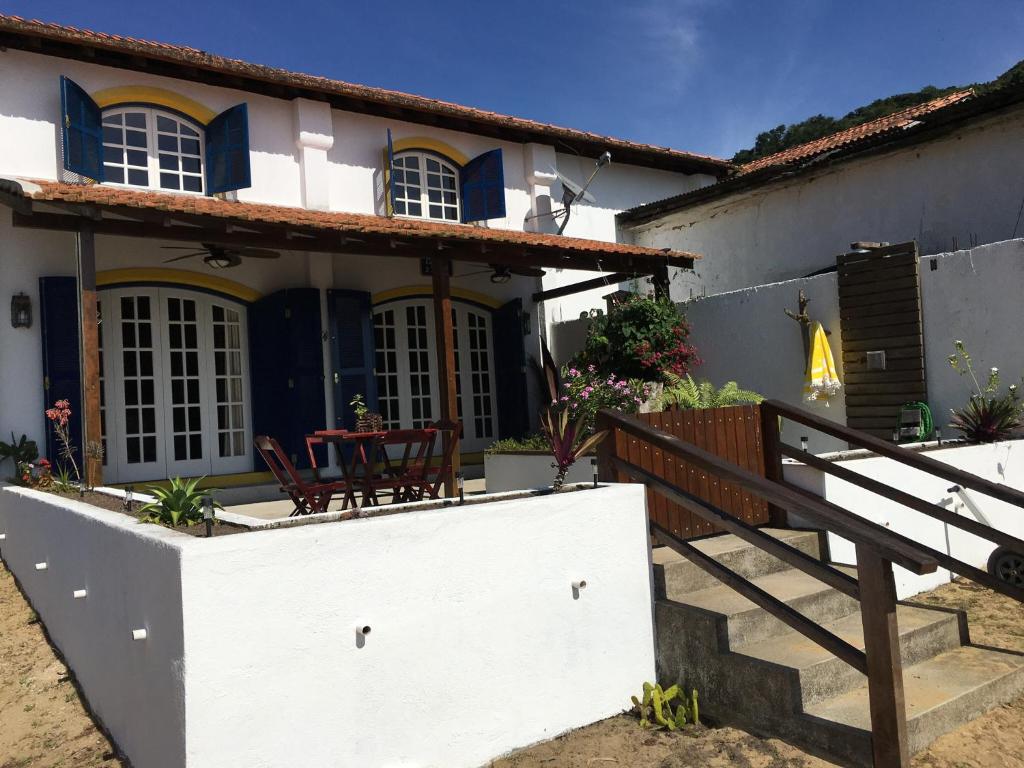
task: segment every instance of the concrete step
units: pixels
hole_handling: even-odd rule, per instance
[[[789,569],[790,565],[730,534],[724,534],[691,542],[695,547],[745,578],[750,578]],[[684,594],[717,586],[720,582],[668,547],[656,547],[653,552],[656,596],[660,598],[677,599]],[[782,529],[762,528],[760,530],[808,554],[817,559],[821,557],[821,538],[819,532]]]
[[[678,595],[671,603],[725,619],[727,647],[721,650],[732,649],[788,633],[790,629],[787,625],[729,587],[720,585]],[[790,569],[777,571],[749,579],[754,584],[817,623],[831,622],[859,610],[859,603],[801,571]],[[854,576],[855,570],[847,567],[839,568]]]
[[[813,641],[794,631],[790,631],[771,638],[733,648],[735,653],[766,665],[795,671],[798,676],[803,707],[857,688],[864,683],[864,676]],[[954,612],[901,604],[897,610],[901,652],[904,666],[917,664],[944,652],[959,648],[966,639],[966,623]],[[859,610],[825,624],[823,627],[857,648],[864,650],[863,628]],[[775,671],[766,669],[764,675]]]
[[[914,754],[928,747],[935,739],[1024,692],[1024,655],[976,646],[963,646],[910,666],[904,666],[904,685],[908,722],[909,751]],[[807,706],[802,719],[801,740],[813,739],[831,754],[855,763],[870,758],[870,719],[867,681],[844,694]]]

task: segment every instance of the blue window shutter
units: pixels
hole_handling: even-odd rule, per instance
[[[72,413],[70,428],[71,442],[75,449],[74,459],[82,468],[82,421],[81,374],[79,340],[79,303],[76,277],[40,277],[40,319],[43,355],[44,393],[45,407],[50,408],[57,400],[68,399]],[[46,422],[45,456],[56,466],[61,466],[59,446],[51,423]]]
[[[506,213],[502,153],[501,149],[495,149],[473,158],[460,171],[460,193],[463,223],[504,217]]]
[[[368,292],[349,290],[330,290],[328,294],[329,319],[333,386],[335,409],[335,427],[351,429],[355,427],[355,415],[349,403],[355,394],[363,394],[366,405],[372,412],[377,410],[378,402],[375,370],[375,345],[374,341],[371,298]]]
[[[208,194],[230,191],[250,187],[251,183],[247,105],[243,103],[231,108],[214,117],[206,127],[205,134],[205,149],[206,181]]]
[[[387,216],[393,216],[395,209],[394,156],[392,134],[390,128],[387,131],[386,164],[385,172],[386,172],[385,186],[386,212]]]
[[[101,183],[104,179],[102,136],[102,115],[99,107],[83,88],[65,76],[60,77],[61,98],[61,120],[63,167],[69,171]]]
[[[276,438],[298,467],[308,466],[304,436],[326,426],[319,291],[311,287],[277,291],[250,305],[248,314],[249,324],[253,431],[255,435],[268,435]],[[262,471],[261,461],[258,457],[254,468]]]
[[[523,308],[521,299],[516,299],[494,310],[492,314],[496,393],[498,420],[498,435],[500,439],[525,437],[529,430],[529,404],[527,392],[526,354],[522,318]]]

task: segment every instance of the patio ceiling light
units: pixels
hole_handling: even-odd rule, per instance
[[[222,269],[231,268],[237,266],[241,263],[240,257],[230,252],[219,251],[208,254],[203,260],[207,265],[214,269]]]
[[[503,284],[509,282],[512,277],[512,273],[508,267],[495,267],[493,272],[490,277],[490,282],[497,284]]]

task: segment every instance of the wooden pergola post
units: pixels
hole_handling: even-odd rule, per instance
[[[431,260],[435,334],[440,408],[440,421],[458,424],[458,410],[454,338],[450,284],[451,259],[436,254]],[[450,473],[444,478],[445,492],[448,497],[457,496],[458,492],[455,481],[455,475],[460,466],[459,443],[459,429],[446,434],[445,440],[455,440]]]
[[[80,299],[79,303],[80,317],[79,327],[82,393],[82,439],[83,454],[80,458],[86,487],[92,488],[102,484],[102,436],[100,406],[99,324],[98,319],[94,231],[89,222],[83,222],[76,234],[77,275]]]

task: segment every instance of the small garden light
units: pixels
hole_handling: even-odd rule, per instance
[[[898,427],[893,429],[892,434],[892,442],[898,444],[900,439],[900,431]]]
[[[938,446],[941,446],[942,438],[941,429],[937,427],[934,429],[935,434],[935,438]]]
[[[800,440],[801,446],[801,451],[808,452],[808,446],[809,440],[807,436],[801,436]]]
[[[464,477],[462,471],[456,473],[456,483],[458,491],[460,505],[464,504],[465,499],[464,496]]]
[[[208,495],[203,495],[201,502],[203,513],[203,518],[206,529],[206,537],[212,537],[212,528],[214,516],[213,502],[212,497]]]
[[[598,469],[597,459],[592,457],[591,461],[593,482],[593,487],[596,488],[598,487],[599,474]]]
[[[128,486],[124,492],[124,501],[123,508],[125,512],[130,512],[131,510],[133,499],[133,486]]]

